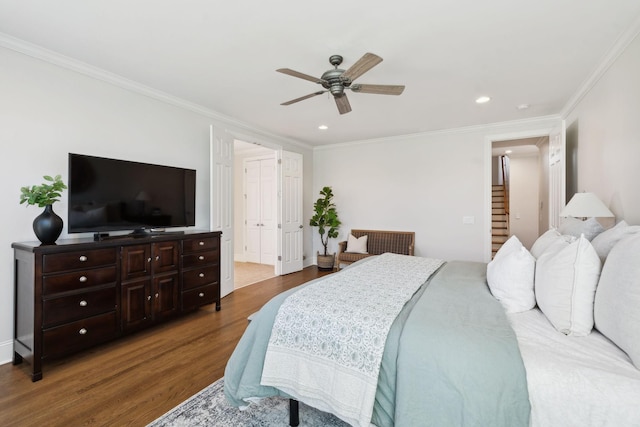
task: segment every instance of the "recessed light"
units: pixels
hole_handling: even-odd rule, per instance
[[[521,104],[517,106],[517,109],[520,110],[525,110],[529,108],[531,106],[528,104]]]
[[[505,150],[505,154],[511,154],[512,152],[512,150],[508,149],[509,150]]]
[[[492,99],[488,96],[479,96],[475,101],[476,103],[481,104],[489,102]]]
[[[318,129],[323,130],[327,130],[328,128],[328,126],[326,125],[320,125],[319,124]]]

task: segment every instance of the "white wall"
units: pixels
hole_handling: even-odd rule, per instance
[[[567,127],[577,123],[578,129],[577,139],[578,183],[578,191],[588,191],[596,193],[615,215],[617,221],[624,219],[631,224],[640,224],[640,192],[638,188],[640,175],[640,37],[636,37],[588,93],[570,113],[567,118]]]
[[[71,152],[192,168],[197,170],[196,229],[209,229],[209,126],[213,124],[254,139],[279,145],[288,150],[302,153],[305,160],[305,213],[311,211],[311,168],[313,153],[309,148],[231,124],[225,123],[209,116],[146,96],[0,46],[0,143],[2,148],[0,190],[0,196],[4,202],[0,238],[0,364],[12,358],[13,320],[13,261],[12,241],[36,241],[32,228],[32,220],[41,212],[41,208],[19,205],[20,186],[40,184],[44,174],[61,174],[68,183],[67,158]],[[63,194],[62,200],[54,205],[54,210],[67,222],[67,195]],[[305,253],[311,252],[311,238],[305,239]],[[65,226],[61,239],[69,237]]]
[[[361,142],[316,149],[314,157],[314,195],[325,185],[333,187],[338,213],[343,223],[339,238],[329,241],[333,252],[337,246],[337,241],[346,239],[351,228],[416,231],[416,255],[452,260],[485,261],[488,254],[490,220],[491,140],[515,139],[533,130],[543,134],[558,122],[554,117],[534,120]],[[314,236],[314,249],[321,248],[317,232]],[[463,224],[463,217],[473,217],[474,224]]]
[[[539,199],[539,180],[540,168],[538,154],[523,156],[510,155],[510,174],[509,187],[510,219],[509,226],[511,235],[516,235],[525,247],[530,248],[538,237],[539,215],[538,203]]]

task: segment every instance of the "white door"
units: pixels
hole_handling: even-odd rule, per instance
[[[276,260],[276,228],[277,224],[276,193],[276,176],[275,159],[260,160],[261,178],[260,196],[261,204],[260,241],[260,263],[265,264],[274,265]]]
[[[261,238],[260,231],[261,211],[260,207],[261,203],[260,186],[260,160],[244,161],[245,177],[245,240],[245,259],[247,262],[260,263],[261,249]]]
[[[276,274],[285,274],[302,270],[303,266],[303,218],[302,211],[303,155],[282,150],[279,154],[278,163],[280,179],[279,197],[280,195],[279,212],[278,255],[278,261],[276,265]]]
[[[246,159],[244,163],[245,211],[245,260],[250,262],[273,265],[275,264],[277,215],[276,206],[276,179],[275,158],[267,159]]]
[[[222,231],[220,252],[221,272],[221,298],[234,290],[233,223],[233,137],[223,129],[211,126],[210,128],[210,230]]]
[[[563,119],[561,124],[549,134],[549,227],[559,228],[560,222],[559,214],[565,203],[565,195],[566,191],[565,184],[565,141],[566,125]]]

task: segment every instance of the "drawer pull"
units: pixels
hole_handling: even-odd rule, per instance
[[[87,256],[82,255],[82,256],[79,257],[79,261],[84,262],[86,262],[88,260]]]
[[[79,279],[80,282],[83,283],[87,281],[88,280],[86,276],[81,276]]]
[[[203,273],[199,273],[199,277],[202,278],[206,277],[205,276],[205,274]]]
[[[86,307],[88,304],[86,300],[81,300],[79,303],[80,306],[82,307]]]
[[[147,261],[150,262],[152,261],[152,259],[150,256]]]
[[[86,328],[82,328],[77,332],[81,335],[84,335],[88,333],[86,332],[88,332]]]
[[[160,260],[160,256],[156,256],[155,258],[156,262]]]
[[[205,259],[205,257],[201,255],[197,258],[201,261]]]
[[[203,241],[199,241],[199,243],[197,243],[201,246],[204,246],[205,244],[205,242]]]
[[[201,292],[197,295],[200,297],[204,297],[206,295],[202,292]]]
[[[159,293],[156,293],[155,296],[156,299],[159,298]]]
[[[152,297],[150,294],[147,298],[149,302],[150,300],[151,302]]]

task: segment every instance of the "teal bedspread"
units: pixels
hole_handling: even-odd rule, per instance
[[[411,299],[393,324],[385,346],[372,419],[372,423],[381,427],[394,426],[528,426],[530,409],[524,367],[515,337],[501,305],[489,292],[485,278],[486,264],[467,262],[447,262]],[[255,315],[233,353],[225,369],[225,394],[229,402],[237,407],[245,406],[253,399],[277,395],[290,397],[274,388],[260,385],[264,357],[274,320],[281,302],[298,287],[276,296]]]

